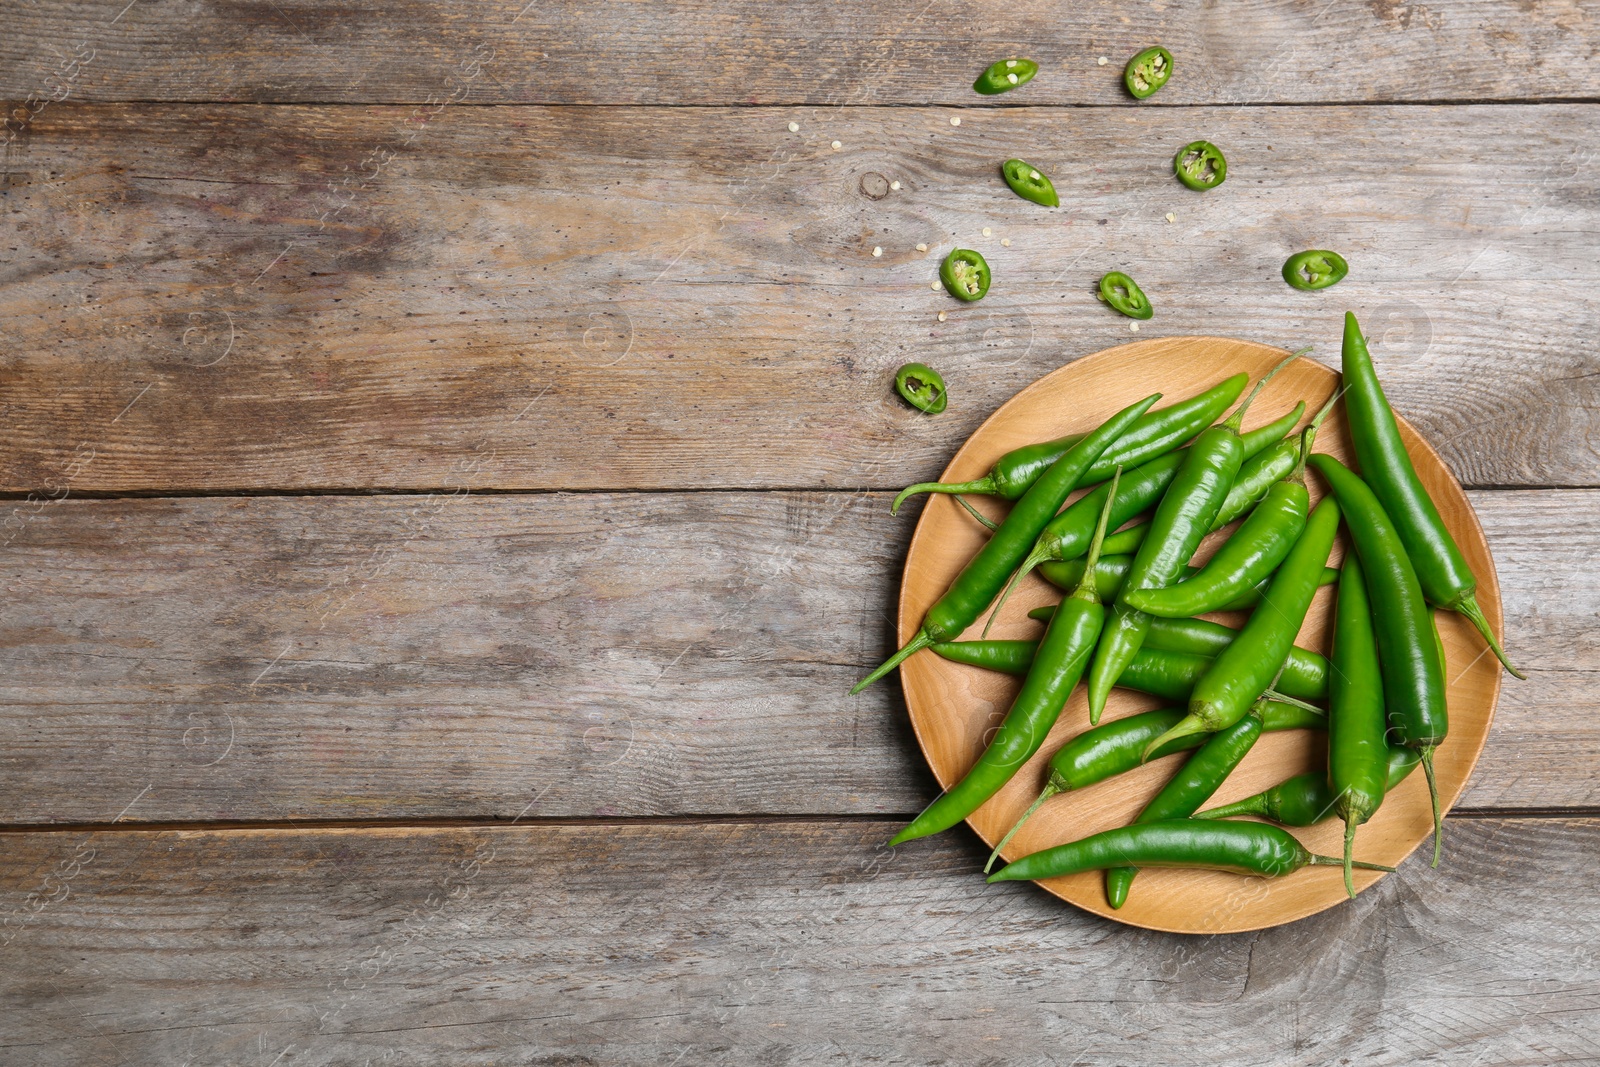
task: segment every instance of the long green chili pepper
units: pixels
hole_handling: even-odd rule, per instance
[[[1329,713],[1328,782],[1336,798],[1335,811],[1345,822],[1345,883],[1349,897],[1356,895],[1349,863],[1357,827],[1376,813],[1384,798],[1388,774],[1389,750],[1378,653],[1365,580],[1356,552],[1346,558],[1339,587],[1332,652],[1333,675],[1330,682]]]
[[[1082,555],[1094,528],[1094,524],[1109,492],[1102,486],[1086,494],[1051,520],[1012,578],[990,618],[991,626],[1013,590],[1037,566],[1045,562],[1073,560]],[[1110,522],[1113,529],[1158,501],[1188,456],[1187,448],[1152,459],[1126,474],[1112,506]],[[1303,403],[1288,414],[1260,428],[1240,435],[1241,448],[1247,460],[1278,442],[1298,420],[1304,408]],[[1101,551],[1106,556],[1137,552],[1149,524],[1143,524],[1109,536]]]
[[[1160,397],[1158,393],[1124,409],[1072,448],[1032,485],[940,599],[927,612],[914,638],[852,688],[852,696],[890,671],[910,655],[936,642],[955,639],[990,606],[1011,572],[1099,455]]]
[[[1314,771],[1292,777],[1247,798],[1196,813],[1193,817],[1199,819],[1220,819],[1241,816],[1252,816],[1268,819],[1286,826],[1308,827],[1334,816],[1336,799],[1325,772]],[[1391,790],[1404,780],[1419,763],[1417,752],[1401,747],[1389,747],[1387,755],[1386,791]],[[1154,754],[1157,758],[1165,752],[1159,751]]]
[[[1109,600],[1115,597],[1132,562],[1131,555],[1103,556],[1096,567],[1096,587],[1103,598]],[[1067,591],[1074,589],[1084,573],[1084,561],[1079,559],[1065,562],[1047,562],[1039,566],[1039,573],[1053,585]],[[1261,583],[1232,601],[1219,607],[1217,611],[1239,611],[1250,610],[1257,606],[1270,583],[1270,579],[1264,579]],[[1338,580],[1339,570],[1325,567],[1318,585],[1330,585]],[[1184,578],[1195,573],[1196,568],[1186,567],[1179,572]]]
[[[1227,728],[1212,734],[1178,772],[1146,806],[1135,820],[1135,824],[1188,818],[1212,796],[1250,750],[1262,732],[1263,721],[1259,712],[1253,707],[1251,712]],[[1121,909],[1137,872],[1137,866],[1118,866],[1105,871],[1105,885],[1108,902],[1113,909]],[[1162,746],[1153,739],[1151,744],[1157,750]]]
[[[1245,521],[1194,576],[1164,588],[1133,590],[1124,597],[1128,604],[1151,615],[1170,618],[1185,618],[1213,611],[1272,574],[1287,555],[1305,527],[1309,506],[1309,493],[1305,483],[1304,464],[1321,423],[1333,406],[1331,398],[1300,437],[1300,459],[1285,478],[1275,483]]]
[[[1433,766],[1434,751],[1447,737],[1448,723],[1443,656],[1430,611],[1411,560],[1390,517],[1370,487],[1330,455],[1317,454],[1310,463],[1329,484],[1340,505],[1366,580],[1378,650],[1388,724],[1400,743],[1419,752],[1429,787],[1435,826],[1434,866],[1438,865],[1442,844],[1442,818]]]
[[[1080,483],[1086,485],[1107,481],[1118,466],[1128,471],[1152,458],[1168,453],[1215,420],[1243,391],[1249,375],[1239,373],[1193,397],[1144,414],[1092,464]],[[994,495],[1010,500],[1018,500],[1049,467],[1083,439],[1084,434],[1074,434],[1054,440],[1021,447],[1003,455],[983,478],[963,483],[928,482],[911,485],[899,493],[891,506],[893,515],[910,495],[925,492]],[[1092,532],[1092,515],[1087,526]]]
[[[988,877],[987,881],[1036,880],[1131,864],[1141,867],[1221,870],[1246,875],[1275,878],[1312,865],[1342,866],[1342,859],[1310,853],[1286,830],[1264,823],[1178,819],[1121,827],[1026,856]],[[1355,867],[1392,873],[1394,868],[1356,860]]]
[[[1163,740],[1191,733],[1220,731],[1240,720],[1285,663],[1317,589],[1336,534],[1340,512],[1332,498],[1324,498],[1312,513],[1304,531],[1275,575],[1262,602],[1233,641],[1219,653],[1204,677],[1197,682],[1189,702],[1190,713]]]
[[[1139,767],[1146,744],[1183,717],[1179,709],[1162,709],[1129,716],[1088,729],[1063,745],[1050,759],[1048,782],[1035,800],[995,847],[983,871],[988,874],[1002,849],[1028,819],[1051,797],[1083,788]],[[1262,704],[1262,732],[1304,728],[1325,729],[1326,718],[1295,706],[1276,702]],[[1196,736],[1180,739],[1155,754],[1154,758],[1200,747],[1205,738]]]
[[[1128,590],[1163,586],[1174,580],[1208,531],[1243,463],[1240,422],[1254,399],[1277,372],[1298,357],[1293,354],[1262,378],[1246,399],[1225,422],[1204,431],[1196,439],[1153,514],[1149,533],[1139,548],[1112,611],[1089,672],[1088,695],[1091,723],[1098,723],[1111,688],[1144,639],[1150,616],[1126,603]]]
[[[1477,580],[1418,477],[1400,437],[1396,420],[1377,378],[1366,343],[1353,314],[1346,313],[1341,369],[1348,390],[1344,406],[1361,474],[1388,515],[1413,564],[1425,596],[1435,606],[1462,614],[1472,623],[1507,670],[1518,679],[1526,677],[1510,663],[1475,598]]]
[[[1047,628],[1026,679],[994,738],[962,780],[944,793],[890,841],[891,846],[943,831],[964,819],[997,792],[1040,747],[1082,675],[1104,620],[1104,609],[1089,579],[1061,605]],[[1088,558],[1096,560],[1105,529],[1104,515]]]

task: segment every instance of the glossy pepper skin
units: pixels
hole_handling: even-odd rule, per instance
[[[936,642],[955,639],[989,607],[1011,573],[1096,459],[1159,398],[1157,393],[1122,410],[1066,453],[1032,485],[940,599],[930,607],[915,637],[850,690],[853,695],[890,671],[908,656]]]
[[[1140,766],[1143,752],[1149,742],[1179,720],[1184,712],[1177,709],[1163,709],[1132,715],[1088,729],[1063,745],[1051,758],[1047,784],[1026,812],[997,844],[984,869],[988,874],[996,858],[1025,822],[1051,797],[1083,788]],[[1325,717],[1293,705],[1267,701],[1262,706],[1263,732],[1293,729],[1325,729]],[[1153,754],[1152,759],[1198,748],[1206,739],[1198,736],[1180,739]]]
[[[1508,671],[1518,678],[1525,677],[1509,662],[1475,599],[1476,579],[1416,473],[1399,434],[1398,425],[1377,378],[1366,343],[1354,315],[1346,313],[1341,368],[1347,388],[1344,405],[1361,474],[1388,515],[1413,564],[1425,596],[1435,606],[1462,614],[1473,624]]]
[[[1173,160],[1174,171],[1181,183],[1192,190],[1204,191],[1222,184],[1227,175],[1227,162],[1220,149],[1209,141],[1199,140],[1186,145],[1178,151]]]
[[[1326,480],[1345,513],[1346,523],[1365,578],[1372,611],[1386,711],[1391,732],[1401,744],[1418,752],[1428,780],[1435,821],[1435,867],[1442,846],[1442,817],[1433,768],[1433,753],[1449,733],[1443,656],[1430,611],[1412,563],[1387,513],[1368,485],[1330,455],[1312,455],[1310,465]]]
[[[947,392],[944,380],[937,372],[921,363],[911,363],[903,366],[897,371],[895,379],[896,389],[904,400],[913,407],[930,414],[942,413],[947,407]]]
[[[1042,171],[1023,160],[1014,158],[1006,161],[1002,166],[1002,173],[1010,189],[1021,198],[1046,207],[1059,207],[1059,198],[1052,182]]]
[[[1034,79],[1039,69],[1038,64],[1034,61],[1022,58],[1013,58],[996,62],[984,70],[974,82],[973,88],[977,93],[985,95],[996,95],[1019,87]]]
[[[1149,300],[1134,280],[1124,272],[1112,271],[1104,275],[1099,282],[1098,291],[1102,300],[1119,313],[1137,320],[1149,320],[1153,315],[1153,308]]]
[[[1161,46],[1153,46],[1138,53],[1129,60],[1124,69],[1124,84],[1129,93],[1137,99],[1145,99],[1161,89],[1170,78],[1173,68],[1173,59],[1170,52]]]
[[[1082,675],[1104,620],[1104,609],[1089,579],[1061,604],[1044,635],[1018,695],[989,745],[959,783],[949,789],[890,841],[891,846],[943,831],[966,818],[1005,784],[1037,752]],[[1104,514],[1090,554],[1091,560],[1097,558],[1105,527]]]
[[[989,290],[992,278],[990,267],[981,254],[971,249],[954,249],[947,256],[940,266],[940,279],[946,291],[963,302],[975,302],[982,299]]]
[[[1308,250],[1289,256],[1282,269],[1282,276],[1291,287],[1303,291],[1315,291],[1330,287],[1348,275],[1348,265],[1340,254],[1326,250]]]
[[[1162,741],[1191,732],[1215,732],[1236,723],[1267,688],[1284,663],[1308,611],[1334,541],[1340,515],[1339,507],[1332,498],[1324,498],[1312,513],[1304,531],[1273,578],[1261,606],[1255,610],[1235,640],[1217,656],[1207,674],[1197,682],[1190,699],[1189,714]]]
[[[1351,857],[1356,829],[1377,811],[1386,793],[1389,764],[1389,746],[1376,639],[1372,622],[1370,604],[1358,555],[1353,553],[1343,562],[1334,630],[1329,701],[1328,781],[1336,798],[1335,811],[1346,823],[1345,858]],[[1344,878],[1349,897],[1355,896],[1352,872],[1347,865]]]
[[[1196,813],[1196,819],[1219,819],[1240,816],[1253,816],[1268,819],[1286,826],[1307,827],[1335,816],[1335,795],[1324,772],[1315,771],[1292,777],[1250,797]],[[1399,747],[1388,749],[1386,791],[1391,790],[1404,780],[1419,763],[1419,756],[1414,751]]]
[[[1115,597],[1132,563],[1132,557],[1127,555],[1103,556],[1096,568],[1097,588],[1107,600]],[[1084,562],[1081,558],[1073,561],[1044,563],[1039,568],[1040,574],[1053,585],[1066,590],[1073,589],[1083,573]],[[1251,610],[1257,606],[1270,583],[1268,578],[1235,600],[1216,609],[1220,611],[1240,611]],[[1337,581],[1339,572],[1333,568],[1324,568],[1318,585],[1329,585]],[[1185,576],[1195,573],[1195,568],[1187,567],[1179,572]]]
[[[1311,854],[1288,831],[1263,823],[1183,819],[1130,825],[1022,857],[988,878],[988,882],[1043,879],[1132,863],[1140,867],[1210,869],[1263,877],[1283,876],[1309,865],[1343,865],[1339,858]],[[1357,867],[1392,872],[1393,868],[1357,861]]]

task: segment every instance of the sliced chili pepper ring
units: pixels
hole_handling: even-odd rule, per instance
[[[1304,291],[1314,291],[1332,286],[1347,276],[1349,267],[1343,257],[1334,252],[1326,250],[1307,250],[1290,256],[1283,266],[1282,276],[1291,287]]]
[[[911,363],[900,367],[895,376],[895,386],[901,397],[914,408],[930,414],[937,414],[945,410],[947,403],[947,392],[946,385],[941,375],[924,364]]]
[[[990,268],[982,255],[974,250],[957,248],[951,251],[940,266],[940,278],[947,291],[958,299],[968,302],[980,300],[988,291],[991,281]]]
[[[1032,80],[1039,68],[1037,63],[1031,60],[1020,58],[1013,58],[994,63],[979,75],[973,86],[975,91],[984,95],[995,95],[1021,86]]]
[[[1155,46],[1141,51],[1129,60],[1124,71],[1124,83],[1131,95],[1138,99],[1144,99],[1152,95],[1164,86],[1170,77],[1173,67],[1173,59],[1171,53],[1163,47]]]
[[[1001,168],[1009,188],[1022,198],[1047,207],[1059,207],[1059,198],[1050,179],[1035,167],[1023,160],[1014,158],[1006,161]]]
[[[1222,152],[1213,143],[1199,139],[1186,145],[1174,157],[1173,163],[1175,174],[1187,188],[1202,191],[1219,186],[1226,178],[1227,164]]]
[[[1124,272],[1112,271],[1103,276],[1099,283],[1099,292],[1102,299],[1115,310],[1131,318],[1142,320],[1150,319],[1153,314],[1153,306],[1134,280]]]

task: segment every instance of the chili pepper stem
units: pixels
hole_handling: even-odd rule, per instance
[[[1141,755],[1141,763],[1148,761],[1154,751],[1162,746],[1180,738],[1214,732],[1198,717],[1190,713],[1182,720],[1150,743]]]
[[[1429,790],[1434,822],[1434,851],[1431,866],[1436,869],[1440,863],[1442,848],[1442,816],[1434,768],[1434,754],[1437,746],[1431,745],[1420,749],[1420,756]]]
[[[987,637],[990,628],[1018,584],[1037,566],[1049,556],[1049,552],[1037,543],[1014,573],[999,597],[982,633],[981,637]],[[1086,568],[1085,573],[1086,578],[1092,578],[1092,572]]]
[[[979,512],[962,496],[957,495],[955,499],[975,520],[992,532],[997,528],[998,524],[988,518]]]
[[[1342,858],[1315,854],[1311,854],[1307,864],[1312,865],[1335,866],[1343,867],[1346,862]],[[1395,867],[1351,859],[1350,863],[1353,868],[1391,873],[1395,872]]]
[[[1251,392],[1233,413],[1225,420],[1224,425],[1230,427],[1236,435],[1240,432],[1243,418],[1256,397],[1278,372],[1301,356],[1312,351],[1312,346],[1306,346],[1290,355],[1274,367],[1256,383]]]
[[[1116,498],[1122,467],[1118,466],[1114,472],[1086,557],[1084,573],[1071,597],[1098,603],[1095,572],[1105,537],[1109,515]],[[989,631],[1011,593],[1021,579],[1050,553],[1037,544],[1015,573],[1003,592],[985,625],[982,636],[986,638]]]
[[[1346,821],[1344,840],[1344,880],[1348,896],[1353,900],[1356,895],[1353,883],[1353,845],[1358,822],[1353,811],[1346,815]]]
[[[920,483],[907,487],[898,494],[891,506],[891,515],[897,515],[899,508],[909,496],[923,492],[953,494],[975,493],[979,494],[994,495],[998,492],[992,475],[987,475],[983,478],[963,483],[946,483],[938,482]]]
[[[1501,646],[1493,634],[1473,592],[1468,592],[1455,603],[1446,607],[1459,613],[1469,620],[1485,640],[1491,650],[1510,674],[1520,680],[1525,680],[1526,675],[1515,667],[1507,658]]]
[[[934,642],[924,630],[919,630],[911,641],[853,687],[848,695],[855,695],[891,671],[912,654],[930,646]]]
[[[1033,803],[1003,837],[991,853],[983,870],[983,874],[989,874],[996,859],[1005,846],[1028,819],[1041,806],[1049,799],[1063,791],[1052,782],[1047,784]]]
[[[1259,794],[1232,803],[1197,812],[1191,817],[1198,819],[1222,819],[1237,816],[1250,816],[1265,817],[1264,805]]]

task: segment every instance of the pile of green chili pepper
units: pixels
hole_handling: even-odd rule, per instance
[[[1353,858],[1358,828],[1377,814],[1386,796],[1420,763],[1428,782],[1435,827],[1434,866],[1439,860],[1443,816],[1433,756],[1448,737],[1444,659],[1432,609],[1462,613],[1514,674],[1475,597],[1476,581],[1412,467],[1355,318],[1346,316],[1342,383],[1306,428],[1290,436],[1306,405],[1258,430],[1242,431],[1242,418],[1279,363],[1224,422],[1212,424],[1248,383],[1242,374],[1168,408],[1150,412],[1155,396],[1128,408],[1094,431],[1014,450],[977,481],[912,485],[894,503],[917,492],[987,493],[1016,503],[908,644],[856,686],[855,693],[921,648],[957,663],[1024,678],[1010,712],[967,774],[891,840],[895,845],[950,828],[980,809],[1036,755],[1079,681],[1087,677],[1091,726],[1063,743],[1048,760],[1037,798],[994,848],[986,872],[1028,819],[1054,795],[1080,791],[1166,756],[1190,752],[1132,825],[1045,848],[1011,862],[988,880],[1040,879],[1103,869],[1109,905],[1121,908],[1141,867],[1194,867],[1277,878],[1312,864],[1343,867],[1346,890],[1355,895],[1354,870],[1393,870]],[[1322,729],[1329,735],[1327,769],[1294,776],[1253,797],[1200,811],[1264,731]],[[1038,640],[962,640],[986,610],[992,625],[1016,584],[1034,568],[1069,595],[1028,615],[1047,624]],[[1267,824],[1228,821],[1242,815],[1300,828],[1335,816],[1345,823],[1344,857],[1312,855],[1286,831]],[[1331,657],[1294,644],[1316,592],[1338,585]],[[1342,397],[1360,475],[1314,449],[1318,427]],[[1099,723],[1111,687],[1131,688],[1180,705]],[[1203,566],[1191,566],[1201,538],[1236,521],[1240,524]],[[1238,629],[1200,617],[1214,611],[1249,611]],[[1328,567],[1341,528],[1349,535],[1340,568]],[[1307,469],[1329,490],[1313,508]],[[1091,488],[1063,510],[1074,487]]]

